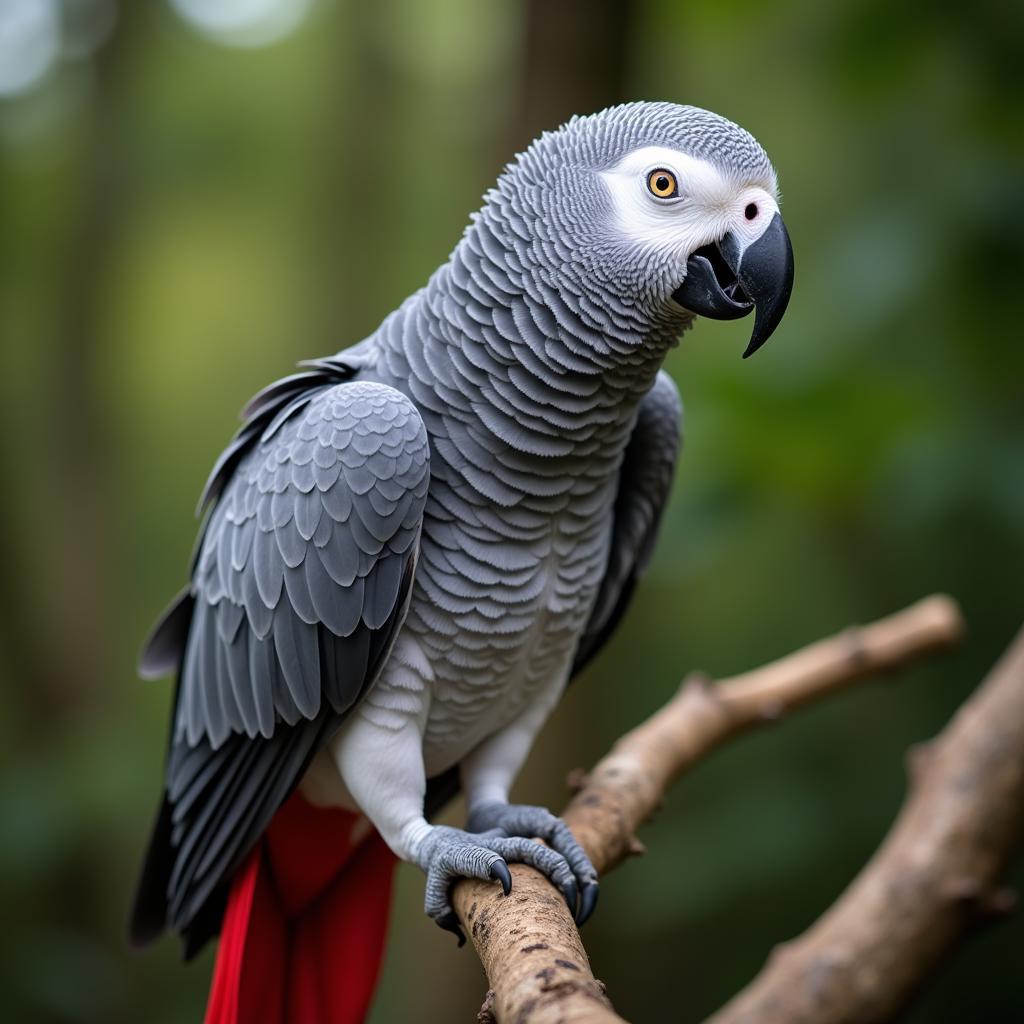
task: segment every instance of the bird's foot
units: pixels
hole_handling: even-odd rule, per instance
[[[460,947],[466,940],[450,901],[451,885],[461,877],[499,881],[506,896],[511,892],[512,880],[507,863],[526,863],[540,870],[562,893],[574,915],[579,901],[579,888],[574,871],[565,857],[556,850],[519,836],[508,836],[501,828],[492,828],[474,833],[445,826],[434,826],[424,838],[417,852],[416,861],[426,873],[425,911],[439,926],[456,934]]]
[[[502,803],[496,801],[475,806],[470,813],[467,829],[472,832],[498,829],[505,835],[536,846],[532,841],[533,837],[540,838],[565,862],[572,874],[575,885],[571,891],[578,894],[578,902],[547,872],[549,878],[564,894],[578,926],[582,925],[592,914],[596,906],[599,890],[596,872],[588,857],[564,821],[543,807]]]

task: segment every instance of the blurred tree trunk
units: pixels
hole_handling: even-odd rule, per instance
[[[521,90],[519,107],[510,129],[509,150],[503,155],[503,162],[542,131],[553,129],[573,115],[590,113],[625,100],[628,63],[635,20],[636,5],[628,0],[564,0],[554,3],[543,0],[527,0]]]
[[[332,14],[336,56],[328,72],[329,82],[322,108],[323,128],[318,144],[322,159],[312,163],[322,169],[314,191],[315,208],[309,212],[319,226],[313,237],[319,242],[317,294],[320,298],[315,339],[295,339],[297,359],[332,352],[356,342],[378,324],[382,311],[368,308],[367,297],[373,294],[375,277],[381,273],[382,261],[366,256],[375,250],[375,222],[379,214],[379,173],[386,164],[388,112],[401,102],[393,75],[383,63],[375,41],[375,20],[379,15],[373,5],[356,3]]]
[[[123,172],[120,109],[131,91],[125,80],[146,16],[146,5],[122,4],[117,28],[94,59],[94,90],[81,114],[80,159],[69,174],[77,197],[71,205],[53,299],[58,308],[47,407],[51,417],[27,436],[36,446],[32,457],[47,461],[48,489],[36,496],[39,521],[20,535],[41,538],[45,551],[32,544],[10,547],[8,570],[0,578],[0,618],[5,654],[25,696],[25,712],[43,735],[58,729],[61,721],[113,692],[106,683],[108,640],[112,635],[112,606],[107,593],[117,559],[113,510],[104,500],[110,493],[99,365],[104,285],[112,243],[121,220],[126,180]],[[35,601],[25,600],[29,581],[41,588]],[[49,579],[39,566],[58,567]]]

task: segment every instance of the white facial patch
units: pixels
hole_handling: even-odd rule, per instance
[[[707,162],[667,147],[649,146],[629,153],[617,166],[601,175],[610,190],[615,210],[615,226],[620,233],[644,250],[662,252],[684,268],[688,257],[699,247],[719,240],[728,232],[733,232],[743,249],[760,237],[778,210],[776,182],[771,178],[760,182],[740,181]],[[651,193],[647,181],[653,170],[671,171],[678,185],[679,197],[662,200]]]

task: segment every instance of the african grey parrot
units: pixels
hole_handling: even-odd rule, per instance
[[[729,319],[756,312],[748,356],[772,334],[788,303],[794,269],[771,162],[751,134],[713,112],[666,103],[630,103],[576,119],[539,138],[504,170],[446,262],[367,339],[269,386],[249,403],[242,428],[212,470],[200,506],[208,510],[187,588],[154,631],[141,661],[144,676],[178,673],[162,801],[138,893],[131,931],[143,943],[170,926],[183,934],[188,955],[223,931],[208,1020],[361,1019],[371,996],[384,935],[392,854],[426,872],[426,911],[439,925],[459,932],[448,891],[460,875],[495,880],[510,891],[509,861],[528,862],[550,877],[582,924],[596,905],[596,872],[564,824],[544,808],[508,804],[509,789],[539,730],[571,678],[615,629],[651,553],[677,457],[682,405],[662,359],[697,315]],[[460,785],[469,805],[466,829],[432,825],[428,815]]]

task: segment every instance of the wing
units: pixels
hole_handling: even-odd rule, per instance
[[[624,455],[615,506],[611,547],[607,566],[591,615],[578,647],[572,670],[573,677],[597,654],[618,626],[630,602],[635,586],[650,561],[664,508],[670,493],[681,441],[682,405],[675,383],[666,372],[660,371],[652,388],[640,403],[637,421]]]
[[[207,489],[219,498],[210,515],[196,555],[191,586],[156,630],[141,664],[149,672],[180,664],[163,803],[144,870],[133,920],[133,939],[147,942],[168,924],[187,933],[300,779],[310,761],[377,676],[407,608],[429,478],[429,446],[423,422],[409,399],[393,388],[371,382],[326,383],[314,372],[272,386],[251,404],[252,417],[216,468]]]

